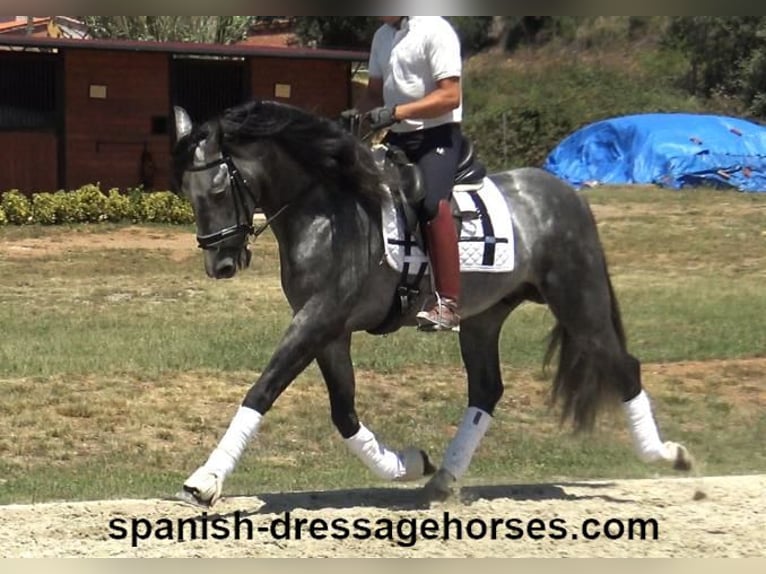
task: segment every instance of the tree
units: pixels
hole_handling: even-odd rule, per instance
[[[83,20],[91,37],[116,39],[196,42],[229,44],[245,39],[248,31],[258,20],[253,16],[83,16]]]
[[[455,29],[460,39],[463,55],[466,56],[476,53],[488,46],[493,41],[490,37],[490,31],[493,24],[493,16],[487,16],[470,17],[464,16],[452,16],[447,18]]]
[[[685,55],[689,63],[689,70],[683,81],[690,93],[707,96],[718,94],[738,99],[746,105],[750,113],[760,117],[766,117],[766,17],[756,16],[743,16],[723,17],[700,16],[673,18],[667,32],[666,41],[670,46],[680,49]]]
[[[308,17],[295,17],[295,32],[302,44],[333,48],[342,48],[368,50],[374,34],[381,23],[380,18],[374,17],[306,16]],[[459,35],[463,49],[464,55],[470,55],[487,46],[490,40],[490,30],[493,20],[492,16],[481,16],[479,17],[447,17]]]
[[[743,61],[740,67],[739,81],[742,88],[742,96],[749,105],[750,112],[759,118],[766,118],[766,18],[761,18],[755,34],[754,48]]]
[[[295,18],[295,33],[302,44],[333,48],[358,49],[367,50],[369,46],[375,31],[382,24],[377,17],[362,17],[358,16],[350,17],[328,16],[306,16]]]

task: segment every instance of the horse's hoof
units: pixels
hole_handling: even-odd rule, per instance
[[[177,494],[177,498],[184,502],[205,508],[210,508],[220,499],[222,492],[222,481],[219,476],[201,466],[187,479],[183,486],[183,491]]]
[[[668,442],[664,445],[674,453],[673,460],[673,469],[678,471],[687,472],[691,470],[694,464],[693,458],[686,447],[680,444],[671,442]]]
[[[397,480],[402,481],[412,481],[417,480],[425,476],[430,476],[435,472],[435,468],[424,451],[413,447],[409,447],[400,452],[400,457],[405,469],[405,474]]]
[[[453,486],[456,484],[456,478],[450,473],[444,469],[439,469],[431,478],[423,488],[423,494],[428,502],[442,502],[453,496],[454,492]]]
[[[182,503],[192,507],[204,510],[209,510],[211,506],[208,504],[202,501],[193,493],[186,490],[181,490],[174,495],[174,499]]]

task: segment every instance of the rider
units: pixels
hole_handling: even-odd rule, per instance
[[[457,169],[462,139],[460,124],[462,119],[461,50],[458,36],[448,21],[439,16],[386,16],[380,18],[384,23],[376,32],[372,41],[369,62],[369,81],[365,101],[362,106],[373,129],[391,127],[384,141],[401,149],[421,169],[425,187],[425,196],[420,217],[434,281],[435,298],[417,316],[422,330],[453,330],[459,325],[460,281],[457,235],[450,207],[450,198]]]

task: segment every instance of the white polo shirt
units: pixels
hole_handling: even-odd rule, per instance
[[[414,16],[406,19],[399,30],[387,24],[380,27],[373,37],[368,67],[370,77],[383,78],[383,102],[388,106],[403,104],[420,99],[435,89],[438,81],[448,77],[461,77],[462,65],[459,38],[449,22],[440,16]],[[404,132],[433,127],[462,120],[462,100],[459,107],[439,117],[421,120],[404,120],[391,127],[393,131]]]

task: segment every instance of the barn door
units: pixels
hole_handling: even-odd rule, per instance
[[[220,113],[227,108],[243,103],[249,95],[245,61],[241,59],[208,59],[184,57],[177,56],[173,59],[171,80],[172,104],[179,105],[185,109],[195,123],[204,121]]]
[[[61,118],[59,106],[61,92],[60,85],[61,60],[58,54],[35,52],[10,51],[0,51],[0,165],[0,193],[13,189],[28,193],[39,191],[55,191],[59,185],[59,142]]]

